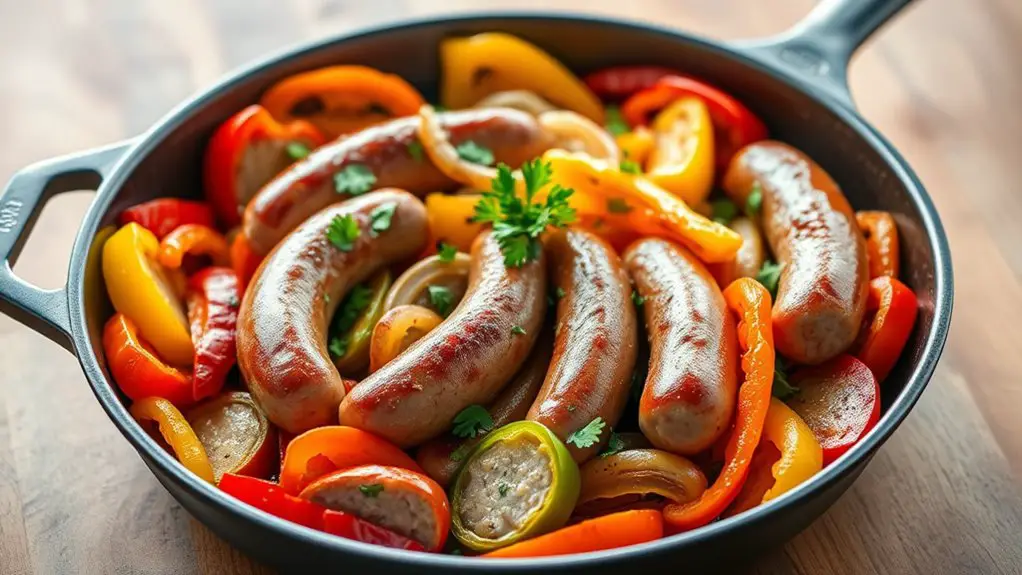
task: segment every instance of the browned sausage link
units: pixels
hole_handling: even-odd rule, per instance
[[[253,396],[273,423],[293,434],[335,422],[338,405],[346,393],[341,377],[331,361],[327,347],[328,322],[346,292],[384,266],[412,257],[423,250],[427,242],[428,225],[425,207],[419,199],[406,192],[378,191],[332,206],[316,214],[289,235],[267,258],[256,274],[247,290],[239,312],[237,338],[238,364]],[[334,218],[349,215],[358,223],[361,232],[350,251],[343,251],[329,241],[325,233]],[[370,232],[370,219],[374,209],[396,204],[389,228],[381,232]]]
[[[484,232],[474,241],[468,289],[460,304],[444,322],[397,357],[359,383],[341,403],[339,417],[342,424],[357,427],[376,434],[404,447],[417,445],[444,432],[462,409],[474,404],[484,405],[490,403],[524,362],[538,336],[545,309],[545,261],[542,257],[519,268],[506,268],[500,247],[490,232]]]
[[[717,280],[719,286],[723,289],[736,279],[744,277],[756,278],[766,258],[764,242],[758,225],[753,219],[746,217],[738,217],[728,225],[742,237],[743,242],[734,260],[720,263],[706,265]]]
[[[552,352],[552,335],[545,329],[525,363],[512,380],[488,408],[495,430],[509,423],[524,419],[535,399],[542,384],[548,368]],[[426,473],[445,488],[454,478],[469,453],[486,435],[479,435],[474,438],[460,438],[450,433],[421,445],[417,452],[416,460]]]
[[[762,223],[767,240],[779,262],[784,265],[772,314],[776,347],[783,355],[800,363],[816,364],[832,358],[846,349],[854,342],[863,317],[868,289],[868,268],[865,246],[850,206],[838,186],[824,170],[801,152],[783,143],[767,141],[749,145],[734,156],[725,177],[724,188],[731,197],[741,204],[757,184],[762,188]]]
[[[553,358],[543,386],[527,417],[548,427],[564,441],[598,417],[607,423],[600,442],[587,448],[567,444],[575,461],[580,463],[597,453],[619,419],[626,403],[637,351],[637,321],[628,277],[617,254],[600,238],[584,230],[573,229],[554,232],[544,242],[550,263],[553,285],[564,293],[557,303],[556,327]]]
[[[721,291],[702,263],[685,248],[663,240],[651,239],[639,240],[626,251],[624,258],[637,290],[644,301],[643,308],[650,347],[649,371],[639,404],[639,422],[641,430],[656,447],[683,455],[691,455],[706,449],[725,431],[734,408],[738,374],[738,351],[735,319],[728,310]]]
[[[334,176],[352,165],[367,167],[376,178],[374,188],[397,187],[418,195],[456,187],[455,183],[439,171],[423,153],[414,153],[412,144],[417,143],[418,116],[393,120],[337,140],[317,150],[307,158],[294,164],[263,187],[249,204],[244,215],[244,231],[253,250],[259,254],[265,254],[291,230],[313,213],[341,199],[335,185]],[[455,145],[470,140],[493,151],[496,160],[514,166],[541,154],[549,147],[549,141],[532,116],[523,112],[507,109],[480,109],[439,114],[441,123],[449,132],[451,140]]]

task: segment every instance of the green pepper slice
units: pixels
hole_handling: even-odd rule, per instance
[[[566,447],[554,433],[540,423],[529,421],[518,421],[491,432],[471,453],[457,476],[452,492],[452,532],[463,545],[477,552],[486,552],[555,530],[566,524],[574,508],[580,493],[580,471]]]
[[[369,351],[372,332],[385,310],[384,302],[392,283],[391,273],[386,269],[375,274],[366,285],[355,288],[369,291],[368,301],[353,302],[351,293],[339,309],[334,322],[334,327],[337,334],[330,339],[339,341],[344,354],[333,357],[334,363],[341,374],[357,374],[365,370],[369,363]],[[357,307],[346,313],[357,313],[356,319],[349,325],[342,324],[350,322],[350,318],[345,318],[344,314],[351,305]]]

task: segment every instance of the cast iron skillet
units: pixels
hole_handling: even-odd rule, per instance
[[[649,25],[610,19],[556,14],[492,14],[421,20],[365,30],[293,49],[237,72],[178,108],[138,139],[37,164],[16,173],[0,200],[0,310],[77,354],[90,384],[107,414],[164,486],[192,514],[225,539],[264,562],[288,570],[334,567],[357,573],[379,568],[388,573],[605,573],[656,567],[713,568],[747,559],[790,538],[827,509],[854,480],[915,404],[935,369],[951,321],[952,269],[946,237],[929,196],[900,155],[854,111],[846,81],[846,65],[857,46],[911,0],[825,0],[804,20],[783,35],[758,41],[724,44]],[[332,537],[277,519],[238,502],[189,473],[135,425],[108,376],[100,338],[104,321],[112,312],[99,274],[99,247],[122,208],[159,196],[200,193],[199,165],[206,140],[220,122],[252,102],[273,82],[299,71],[337,63],[358,63],[397,73],[429,95],[436,92],[438,42],[445,36],[501,29],[539,44],[580,74],[608,65],[636,63],[667,65],[713,82],[748,105],[767,122],[773,135],[807,152],[834,176],[857,209],[880,209],[895,212],[901,233],[903,276],[919,297],[921,307],[916,328],[901,361],[883,387],[883,418],[866,438],[836,462],[792,492],[754,510],[695,531],[637,547],[563,558],[492,561],[397,551]],[[75,241],[65,288],[43,291],[16,277],[10,270],[45,200],[66,190],[99,189]]]

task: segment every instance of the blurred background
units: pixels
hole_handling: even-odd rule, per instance
[[[950,236],[956,276],[954,327],[937,375],[916,410],[853,487],[823,518],[785,547],[753,564],[754,573],[1019,573],[1022,568],[1022,507],[1018,480],[1022,466],[1022,387],[1016,362],[1022,343],[1022,193],[1022,3],[1018,0],[919,0],[865,45],[851,67],[851,87],[862,113],[902,151],[933,195]],[[580,11],[655,23],[715,38],[743,38],[779,33],[809,11],[813,0],[13,0],[0,0],[0,184],[30,162],[139,135],[185,98],[215,81],[225,71],[288,45],[402,18],[488,9]],[[190,518],[156,482],[94,401],[75,358],[7,317],[0,317],[0,573],[248,573],[262,570]],[[86,191],[60,196],[48,205],[16,269],[25,279],[45,287],[62,286],[73,237],[92,195]]]

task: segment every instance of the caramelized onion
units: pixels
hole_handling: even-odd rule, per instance
[[[452,262],[444,262],[436,255],[421,260],[406,270],[394,283],[385,299],[383,308],[385,312],[401,305],[417,305],[429,308],[433,308],[428,292],[429,286],[438,286],[446,288],[450,291],[452,298],[450,312],[459,303],[467,289],[468,275],[471,259],[467,254],[458,252]]]
[[[620,159],[620,151],[613,137],[600,126],[591,120],[577,113],[563,110],[556,110],[540,114],[537,119],[540,125],[554,140],[555,146],[570,152],[583,152],[595,159],[611,161],[616,166]]]
[[[574,514],[581,516],[592,516],[614,509],[658,506],[658,497],[677,503],[685,503],[696,499],[705,491],[707,484],[706,476],[696,465],[684,457],[656,449],[632,449],[604,457],[596,457],[581,467],[581,492]]]
[[[447,133],[440,124],[432,107],[424,104],[419,111],[420,122],[418,129],[418,137],[427,155],[437,168],[447,176],[459,183],[480,190],[488,190],[491,186],[491,181],[497,176],[497,169],[466,161],[460,157],[455,147],[451,144]]]
[[[558,108],[542,97],[531,91],[525,90],[510,90],[491,93],[475,104],[473,108],[510,108],[520,110],[535,116],[539,115],[545,112],[554,111]]]

